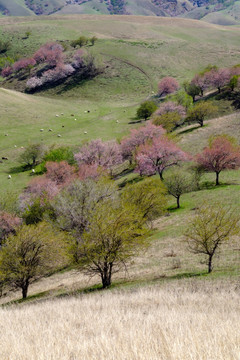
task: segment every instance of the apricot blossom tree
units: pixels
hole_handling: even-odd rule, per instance
[[[159,82],[158,87],[158,92],[159,96],[167,95],[172,93],[179,89],[179,85],[177,81],[177,80],[172,77],[165,77]]]
[[[163,180],[163,173],[165,169],[173,166],[178,164],[183,161],[186,161],[190,158],[188,154],[183,151],[173,142],[167,138],[162,136],[163,137],[154,138],[150,144],[145,144],[139,147],[136,157],[137,162],[137,166],[136,171],[143,175],[153,175],[157,173],[159,174],[161,180]]]
[[[144,144],[146,142],[153,139],[154,137],[158,137],[163,135],[166,131],[160,126],[156,126],[152,124],[149,122],[145,126],[141,127],[138,129],[132,129],[131,132],[130,136],[124,138],[121,142],[121,148],[123,159],[132,161],[132,160],[134,153],[139,146]]]
[[[210,141],[209,146],[204,149],[203,152],[197,155],[196,158],[197,163],[203,167],[207,171],[211,172],[215,172],[216,176],[216,186],[219,185],[219,176],[220,172],[226,169],[235,169],[240,167],[240,151],[239,147],[235,145],[232,141],[225,136],[221,135],[216,137]]]

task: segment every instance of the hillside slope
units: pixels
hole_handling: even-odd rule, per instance
[[[0,0],[0,12],[2,15],[13,16],[25,16],[34,15],[34,12],[29,9],[26,5],[24,1],[25,0]]]
[[[63,14],[109,14],[146,15],[150,16],[185,17],[196,19],[203,19],[209,22],[225,25],[232,25],[239,22],[239,1],[233,0],[213,0],[210,2],[207,0],[189,0],[185,1],[181,0],[128,0],[130,1],[122,0],[0,0],[0,12],[4,15],[24,16],[33,14],[38,15]]]
[[[181,83],[211,63],[220,66],[228,66],[240,63],[239,42],[240,29],[238,27],[226,28],[194,20],[153,17],[77,15],[62,16],[18,18],[5,17],[0,19],[0,28],[3,38],[10,40],[9,56],[16,54],[20,57],[30,56],[46,41],[64,41],[68,45],[70,41],[82,34],[89,36],[97,35],[96,45],[85,48],[97,58],[104,71],[92,80],[74,84],[70,87],[59,86],[42,92],[36,96],[23,94],[15,91],[25,88],[21,84],[25,81],[0,82],[0,86],[6,88],[1,90],[0,119],[0,156],[9,157],[8,161],[0,164],[0,179],[3,186],[2,191],[15,189],[20,191],[30,178],[28,173],[14,174],[11,169],[18,165],[17,159],[21,151],[21,146],[41,139],[47,144],[69,144],[78,145],[82,140],[100,137],[105,140],[113,138],[120,138],[136,125],[133,120],[139,103],[157,91],[157,83],[163,76],[175,76]],[[25,33],[31,28],[31,34],[26,40]],[[11,171],[12,179],[8,181],[8,175]],[[56,114],[65,114],[57,119]],[[45,129],[40,137],[40,128]],[[49,127],[55,131],[48,133]]]

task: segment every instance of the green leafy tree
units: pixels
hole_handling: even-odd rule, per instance
[[[177,112],[168,112],[161,115],[155,116],[154,117],[152,123],[155,125],[161,125],[168,133],[173,131],[176,127],[180,125],[181,121],[181,117],[179,113]]]
[[[142,103],[137,110],[137,114],[136,114],[138,119],[142,119],[146,120],[156,111],[157,107],[157,104],[156,106],[155,102],[147,100]]]
[[[193,100],[191,96],[185,91],[184,90],[180,90],[175,94],[170,96],[172,101],[176,101],[179,105],[181,105],[186,109],[191,108],[193,104]]]
[[[21,155],[20,154],[19,161],[27,166],[32,168],[36,166],[43,158],[47,150],[47,148],[45,145],[38,143],[34,144],[29,144]]]
[[[192,83],[189,83],[185,82],[184,85],[185,92],[190,96],[191,96],[194,103],[196,96],[200,95],[201,94],[201,90],[200,87],[191,82]]]
[[[210,102],[206,101],[207,102],[200,102],[198,103],[193,107],[188,110],[186,121],[191,122],[195,122],[199,124],[202,128],[204,120],[208,117],[212,115],[216,112],[217,112],[217,107],[215,106]]]
[[[239,76],[237,75],[235,75],[231,77],[229,84],[231,91],[235,91],[233,90],[238,86],[238,82]]]
[[[169,194],[176,198],[177,204],[177,208],[180,208],[180,199],[181,195],[192,190],[193,188],[193,180],[191,176],[186,172],[181,169],[175,169],[168,172],[167,175],[164,180],[164,183],[168,190]]]
[[[89,40],[92,46],[94,45],[97,40],[98,40],[96,36],[94,36],[89,39]]]
[[[130,204],[135,205],[138,210],[143,214],[144,219],[150,221],[160,216],[165,212],[167,205],[167,199],[166,195],[167,191],[165,187],[160,179],[148,178],[136,184],[132,185],[128,185],[123,189],[121,197],[123,202],[126,204]]]
[[[22,297],[26,299],[29,286],[33,281],[42,277],[54,269],[66,263],[65,248],[65,243],[63,233],[58,233],[46,223],[41,223],[37,225],[24,225],[20,228],[18,230],[15,235],[10,235],[5,241],[0,253],[0,272],[6,284],[15,288],[20,288],[22,291]]]
[[[149,232],[144,226],[145,222],[142,214],[137,210],[135,206],[122,204],[117,204],[111,201],[96,205],[96,209],[90,220],[90,225],[83,235],[82,240],[78,245],[77,251],[78,257],[78,265],[80,269],[90,276],[98,274],[101,278],[103,288],[110,287],[113,274],[119,271],[122,267],[126,267],[129,260],[139,252],[139,250],[145,248],[149,242],[148,238]]]
[[[230,237],[239,233],[239,219],[240,219],[238,211],[229,207],[224,207],[218,203],[213,204],[207,204],[199,208],[185,235],[188,242],[189,248],[194,254],[204,254],[208,260],[208,273],[211,273],[213,268],[212,261],[214,256],[222,244],[228,241]]]

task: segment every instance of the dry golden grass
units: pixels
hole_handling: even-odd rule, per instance
[[[117,291],[107,291],[76,297],[1,309],[0,314],[1,319],[0,336],[1,340],[0,359],[7,360],[75,360],[80,359],[101,360],[105,359],[116,360],[240,360],[240,324],[239,320],[240,310],[239,304],[240,286],[239,281],[229,282],[218,280],[214,282],[194,279],[168,283],[164,283],[160,286],[140,288]]]

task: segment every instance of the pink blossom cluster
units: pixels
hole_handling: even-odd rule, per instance
[[[159,107],[154,114],[155,115],[159,115],[159,116],[164,114],[174,112],[179,114],[181,118],[182,118],[186,116],[186,112],[185,108],[181,105],[179,105],[172,101],[168,101],[163,103]]]
[[[71,75],[75,72],[75,69],[69,64],[60,64],[53,69],[52,69],[45,71],[41,77],[34,76],[28,80],[26,85],[29,90],[32,90],[42,86],[48,83],[54,83],[64,79]]]
[[[96,139],[81,147],[79,152],[74,156],[79,166],[83,164],[92,166],[99,167],[106,169],[110,169],[114,166],[122,163],[122,155],[120,146],[114,141],[103,142],[101,139]]]
[[[164,136],[154,137],[151,143],[147,143],[140,146],[137,152],[136,156],[137,166],[136,171],[143,175],[153,175],[157,173],[159,174],[161,179],[163,178],[163,171],[167,168],[179,164],[180,162],[189,160],[190,156],[179,148],[175,143]]]
[[[163,135],[166,131],[160,126],[156,126],[149,122],[145,126],[141,127],[138,129],[132,129],[131,132],[130,136],[124,138],[121,142],[121,147],[122,155],[124,160],[131,160],[131,159],[139,146],[142,145],[146,142],[153,139],[154,137],[158,137]]]

